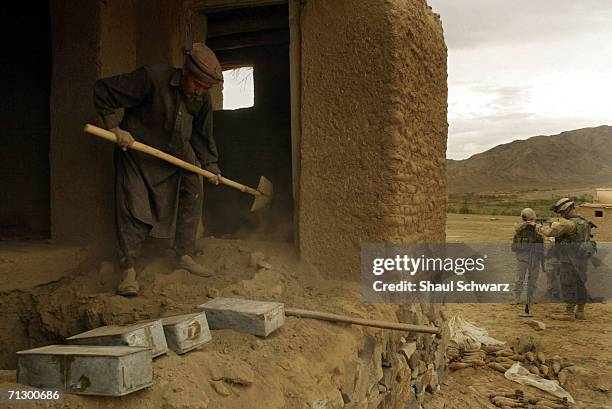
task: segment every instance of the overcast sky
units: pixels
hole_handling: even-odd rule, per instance
[[[556,134],[562,131],[612,123],[612,0],[427,0],[434,10],[441,15],[449,54],[449,134],[447,158],[463,159],[499,144],[536,135]]]

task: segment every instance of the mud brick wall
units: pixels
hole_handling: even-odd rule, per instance
[[[346,368],[341,374],[343,383],[340,388],[345,408],[355,409],[382,408],[389,409],[418,409],[425,400],[438,391],[447,373],[446,349],[449,341],[450,333],[438,304],[404,304],[397,312],[399,321],[422,325],[434,324],[442,330],[439,335],[428,334],[406,333],[384,330],[376,330],[364,335],[362,347],[357,355],[346,364]]]
[[[440,18],[428,8],[424,0],[396,1],[397,8],[390,10],[391,37],[394,41],[391,65],[395,68],[393,82],[403,95],[393,95],[392,117],[395,121],[388,130],[393,134],[386,153],[391,178],[396,182],[392,188],[395,194],[389,200],[389,204],[402,203],[390,209],[397,224],[397,234],[391,236],[391,241],[444,242],[447,200],[446,189],[446,146],[448,125],[447,120],[447,51],[444,41]]]
[[[302,8],[302,100],[301,175],[299,199],[300,252],[305,260],[323,266],[330,276],[357,279],[359,275],[359,244],[365,242],[443,242],[446,236],[444,232],[446,200],[445,158],[447,131],[447,103],[446,50],[440,21],[423,0],[401,0],[366,3],[356,0],[310,0]]]

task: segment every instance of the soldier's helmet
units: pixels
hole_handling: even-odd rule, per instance
[[[559,213],[559,208],[565,204],[571,201],[569,198],[565,197],[558,200],[555,204],[550,207],[550,210],[556,213]]]
[[[536,219],[536,214],[534,210],[530,208],[524,208],[521,212],[521,218],[525,221],[532,221]]]
[[[559,213],[560,213],[569,209],[572,207],[574,207],[575,203],[573,201],[569,201],[564,203],[558,207],[556,212]]]

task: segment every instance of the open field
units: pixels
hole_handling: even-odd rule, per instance
[[[537,332],[526,324],[524,318],[519,317],[522,306],[503,304],[448,304],[447,308],[450,316],[457,314],[485,329],[495,338],[511,343],[522,334],[533,336],[539,349],[549,356],[558,355],[568,359],[581,368],[581,372],[571,378],[566,388],[576,400],[578,408],[612,408],[612,304],[591,304],[587,306],[587,321],[564,322],[552,320],[549,314],[561,311],[564,306],[557,304],[540,304],[532,306],[532,313],[535,319],[545,323],[546,327],[545,331]],[[520,385],[505,379],[503,375],[490,369],[479,369],[469,368],[450,373],[442,386],[441,393],[434,396],[433,400],[424,405],[425,409],[473,408],[494,408],[477,390],[493,390],[500,387],[515,389]],[[447,242],[483,243],[510,242],[513,232],[513,225],[519,221],[518,217],[449,214],[447,220]]]
[[[449,193],[447,209],[448,213],[500,215],[510,216],[519,215],[521,210],[526,207],[534,209],[538,215],[547,216],[551,216],[555,215],[550,211],[550,206],[558,199],[564,197],[569,197],[577,203],[592,202],[595,195],[595,188],[580,188],[582,189],[548,190],[540,190],[500,192],[458,193]]]
[[[514,232],[514,225],[520,222],[520,217],[514,216],[492,216],[476,214],[456,214],[448,213],[447,218],[446,232],[447,234],[447,242],[452,243],[506,243],[511,242]]]

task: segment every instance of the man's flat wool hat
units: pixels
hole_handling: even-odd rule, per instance
[[[203,43],[194,43],[185,61],[185,68],[195,75],[198,80],[217,83],[223,82],[222,68],[217,58],[212,50]]]

